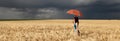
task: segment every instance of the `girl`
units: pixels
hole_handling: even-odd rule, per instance
[[[78,35],[80,35],[79,29],[78,28],[79,24],[79,20],[78,16],[74,16],[74,23],[73,21],[74,25],[74,31],[77,32]]]

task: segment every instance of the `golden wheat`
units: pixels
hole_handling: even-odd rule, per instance
[[[79,29],[81,34],[82,35],[78,36],[74,33],[73,28],[72,20],[31,20],[27,21],[0,21],[0,41],[120,41],[120,20],[80,20],[80,21]]]

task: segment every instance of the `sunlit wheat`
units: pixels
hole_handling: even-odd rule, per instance
[[[79,35],[81,36],[77,36],[74,31],[73,28],[72,20],[31,20],[29,21],[0,21],[0,41],[120,41],[120,20],[80,20],[80,22],[79,29],[81,34]]]

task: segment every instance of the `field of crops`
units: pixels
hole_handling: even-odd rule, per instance
[[[23,20],[19,21],[0,21],[0,41],[120,41],[120,20],[80,20],[80,22],[79,29],[81,34],[79,35],[81,36],[77,36],[74,32],[72,20],[26,20],[22,21]]]

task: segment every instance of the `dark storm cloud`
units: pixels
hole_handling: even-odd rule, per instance
[[[21,19],[21,16],[20,16],[23,12],[16,11],[18,10],[16,8],[12,8],[0,7],[0,19]]]
[[[83,18],[120,18],[120,13],[119,15],[120,11],[120,1],[118,0],[0,0],[0,18],[3,19],[36,19],[49,18],[47,19],[52,18],[72,18],[72,15],[67,15],[66,12],[68,10],[74,8],[78,9],[82,12],[84,16]]]
[[[96,1],[97,0],[1,0],[0,2],[1,6],[10,7],[21,7],[25,8],[23,7],[31,8],[29,7],[34,8],[39,7],[37,8],[42,7],[47,7],[45,6],[52,7],[60,7],[58,6],[63,7],[75,6],[80,5],[87,5]]]
[[[88,7],[86,17],[89,18],[106,18],[104,19],[109,18],[110,19],[111,18],[116,19],[120,19],[120,13],[119,15],[120,11],[120,1],[116,0],[117,1],[110,1],[112,0],[106,1],[102,0],[104,1],[99,1],[89,6]]]

